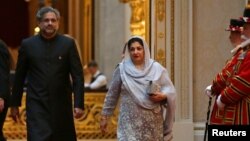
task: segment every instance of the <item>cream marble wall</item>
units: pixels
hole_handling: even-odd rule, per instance
[[[221,70],[225,63],[227,59],[231,57],[230,51],[232,47],[228,38],[230,33],[224,30],[229,24],[230,18],[237,18],[242,16],[243,12],[246,2],[245,0],[193,0],[193,117],[195,133],[195,140],[197,141],[202,140],[203,133],[204,133],[202,129],[204,128],[206,118],[208,102],[208,97],[204,96],[203,92],[207,85],[209,85],[216,74]]]
[[[204,1],[198,0],[194,0],[193,3],[194,4],[193,9],[193,66],[194,78],[193,82],[194,98],[194,122],[200,122],[204,121],[207,109],[207,103],[208,98],[203,96],[203,91],[211,82],[217,72],[219,72],[224,65],[226,60],[231,57],[230,50],[234,47],[232,47],[228,38],[230,33],[224,30],[229,24],[230,18],[237,18],[242,16],[245,4],[245,0],[208,0]]]

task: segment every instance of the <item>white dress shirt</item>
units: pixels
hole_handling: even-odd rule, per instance
[[[103,75],[99,75],[101,73],[99,70],[94,74],[93,78],[94,76],[95,78],[98,74],[99,76],[98,76],[95,81],[89,84],[85,84],[85,87],[89,87],[91,89],[97,89],[103,87],[101,86],[107,85],[107,80],[106,76],[102,74]]]

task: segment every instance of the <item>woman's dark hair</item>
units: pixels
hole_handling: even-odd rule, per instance
[[[130,49],[132,43],[137,42],[142,46],[143,46],[143,42],[142,39],[141,39],[137,37],[133,38],[131,38],[128,42],[128,49]]]

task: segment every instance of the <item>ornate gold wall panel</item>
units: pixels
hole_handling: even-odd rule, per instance
[[[109,124],[108,129],[109,129],[107,134],[102,134],[99,127],[100,115],[102,108],[105,96],[105,93],[86,93],[85,96],[85,106],[84,115],[79,119],[75,120],[75,125],[77,137],[79,139],[115,139],[116,137],[116,129],[117,123],[118,111],[116,108],[115,114],[112,118]],[[17,123],[16,123],[10,118],[9,113],[8,113],[5,124],[3,129],[5,136],[9,139],[21,139],[25,140],[27,136],[26,133],[26,123],[25,100],[25,96],[24,96],[22,101],[22,105],[20,109],[21,120]]]
[[[120,0],[120,2],[127,3],[129,3],[131,10],[130,26],[130,30],[132,35],[139,35],[145,38],[148,43],[150,43],[150,29],[149,31],[150,23],[150,18],[149,20],[150,14],[150,0]]]
[[[155,16],[154,14],[155,20],[155,31],[154,35],[155,45],[154,52],[155,60],[156,60],[160,63],[165,67],[166,67],[166,0],[155,0],[155,6],[154,11],[155,9]]]
[[[167,67],[167,61],[168,62],[172,64],[168,65],[172,67],[168,68],[170,71],[172,81],[174,82],[174,0],[154,0],[153,6],[155,7],[151,8],[154,10],[152,17],[154,17],[152,26],[154,33],[151,35],[153,35],[154,43],[154,59],[161,63],[164,67]],[[169,24],[171,26],[166,26]],[[170,51],[169,53],[166,51]],[[166,42],[169,41],[170,43]],[[168,4],[168,9],[167,7]],[[169,59],[171,60],[166,60]]]

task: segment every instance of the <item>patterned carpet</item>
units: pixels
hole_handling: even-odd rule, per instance
[[[97,139],[93,140],[89,139],[87,140],[76,140],[79,141],[117,141],[115,140],[110,140],[112,139],[108,140],[95,140]],[[27,141],[25,140],[7,140],[10,141]]]

